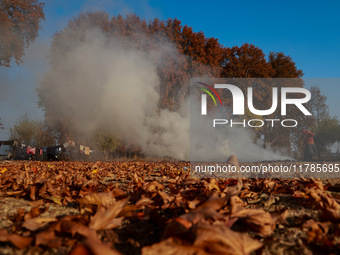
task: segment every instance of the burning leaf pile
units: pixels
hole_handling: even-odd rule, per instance
[[[7,254],[158,254],[329,254],[336,254],[340,249],[340,184],[323,182],[313,179],[191,179],[187,170],[190,164],[183,162],[176,163],[139,161],[127,162],[19,162],[4,162],[0,164],[0,254]]]

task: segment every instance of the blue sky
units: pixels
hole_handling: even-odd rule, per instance
[[[9,128],[26,113],[33,119],[42,119],[43,114],[41,110],[37,108],[37,100],[35,89],[43,77],[43,73],[48,65],[47,56],[51,36],[65,26],[70,18],[84,11],[99,10],[106,10],[111,16],[119,14],[136,13],[141,17],[149,20],[157,17],[164,20],[168,18],[177,18],[197,31],[202,31],[208,37],[218,38],[220,43],[229,47],[246,43],[252,43],[259,47],[267,54],[272,51],[281,52],[291,56],[299,68],[303,70],[306,78],[340,78],[340,35],[339,31],[340,21],[340,2],[336,1],[305,0],[293,1],[260,1],[249,0],[231,1],[197,1],[129,0],[101,0],[97,1],[91,0],[86,1],[76,0],[69,1],[63,0],[48,0],[45,9],[46,21],[42,23],[39,39],[26,50],[25,63],[18,67],[14,63],[12,69],[0,67],[0,115],[7,129],[0,131],[0,139],[7,139]],[[331,113],[340,116],[339,111],[340,106],[338,98],[340,92],[339,79],[331,79],[331,82],[325,84],[320,80],[318,84],[321,88],[322,93],[327,95]]]

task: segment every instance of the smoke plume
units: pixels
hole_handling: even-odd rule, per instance
[[[161,80],[157,71],[161,58],[166,54],[179,54],[171,44],[163,41],[161,45],[153,50],[147,52],[129,46],[127,41],[117,37],[108,39],[101,31],[92,28],[85,31],[82,40],[74,41],[74,35],[64,36],[62,40],[56,40],[58,52],[50,51],[50,70],[46,73],[45,78],[39,89],[40,99],[43,103],[47,116],[52,116],[56,119],[66,120],[74,133],[81,138],[92,136],[96,130],[100,129],[116,137],[132,141],[141,147],[146,156],[156,158],[169,156],[183,160],[189,160],[190,154],[189,107],[187,102],[182,102],[182,110],[174,112],[164,109],[159,109],[158,104],[160,97],[160,86]],[[237,130],[225,139],[225,146],[216,148],[212,151],[204,151],[205,155],[218,155],[225,158],[235,153],[242,160],[254,160],[275,159],[280,158],[270,152],[261,151],[257,146],[252,144],[251,136],[241,130]],[[145,37],[143,43],[147,44],[149,40]]]

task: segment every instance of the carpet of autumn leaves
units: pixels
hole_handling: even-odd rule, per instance
[[[192,179],[185,167],[191,166],[188,162],[143,161],[117,162],[40,162],[9,161],[0,163],[0,254],[70,254],[74,255],[87,254],[174,254],[337,254],[340,249],[340,188],[338,183],[319,180],[298,178],[290,179]]]

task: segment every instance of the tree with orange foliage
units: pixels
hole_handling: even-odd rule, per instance
[[[268,59],[268,64],[269,64],[273,71],[272,75],[270,76],[273,78],[300,78],[304,75],[302,70],[297,68],[295,63],[290,56],[286,56],[283,52],[270,52]]]
[[[0,66],[10,67],[10,61],[14,58],[16,63],[18,64],[22,63],[22,58],[24,54],[24,49],[28,47],[35,39],[38,35],[38,31],[40,28],[40,22],[45,19],[43,11],[44,3],[40,3],[36,0],[0,0],[0,34],[1,32],[0,41]]]
[[[235,46],[226,50],[225,63],[223,67],[223,77],[230,78],[270,78],[273,72],[272,68],[267,63],[265,55],[263,51],[259,48],[252,44],[245,43],[241,47]]]

